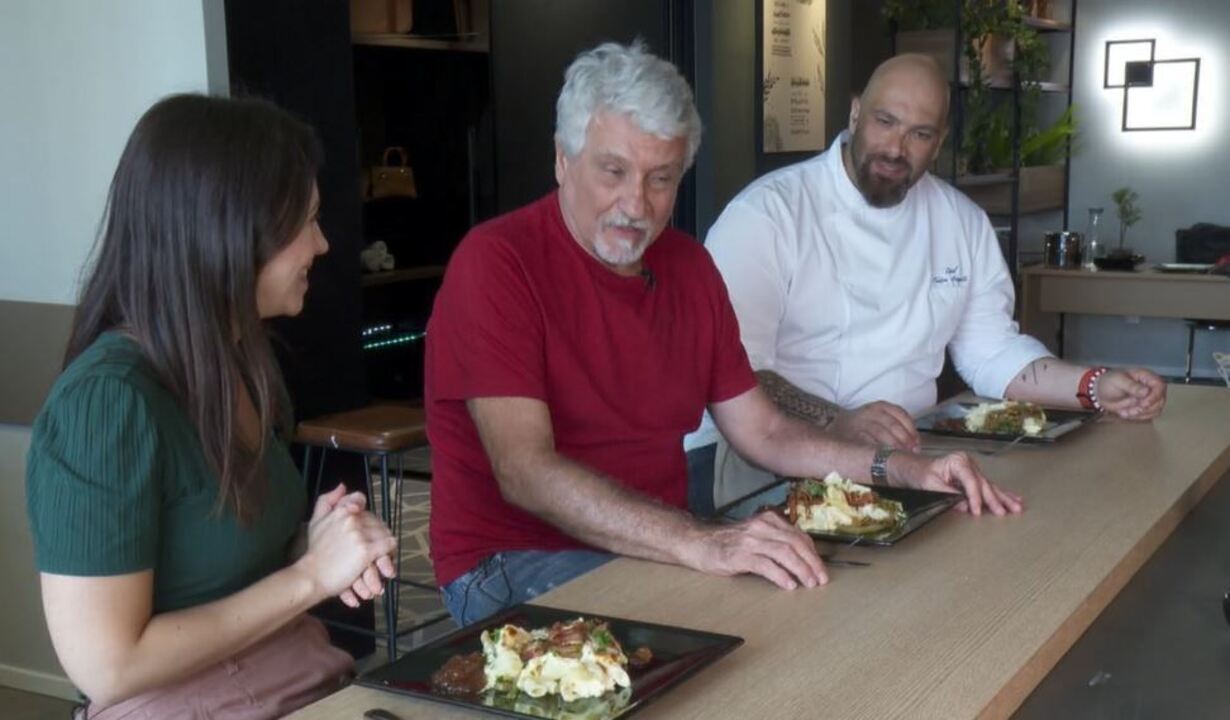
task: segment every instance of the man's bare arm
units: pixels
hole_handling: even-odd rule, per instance
[[[920,448],[919,438],[912,419],[904,409],[890,403],[878,401],[850,410],[817,396],[805,392],[774,371],[761,369],[756,375],[761,390],[783,413],[830,432],[842,439],[851,442],[914,451]]]
[[[856,480],[865,481],[869,476],[874,450],[864,445],[852,444],[827,431],[821,431],[803,421],[789,417],[776,408],[757,387],[745,393],[710,406],[710,410],[719,429],[739,454],[754,464],[781,475],[800,477],[821,477],[832,471]],[[955,453],[938,458],[925,457],[908,452],[893,452],[887,464],[888,484],[951,492],[962,492],[966,497],[966,509],[978,515],[984,506],[995,515],[1018,512],[1023,508],[1020,496],[997,487],[984,477],[970,458],[962,453]]]
[[[677,553],[685,539],[698,531],[698,523],[685,513],[632,493],[606,478],[556,453],[550,416],[544,403],[526,398],[481,398],[469,400],[467,404],[505,500],[543,519],[581,541],[619,553],[664,562],[682,562]]]
[[[1014,378],[1005,391],[1005,398],[1032,402],[1053,407],[1080,407],[1076,395],[1079,381],[1086,368],[1051,357],[1044,357],[1032,362],[1024,367]]]
[[[704,524],[681,511],[634,492],[556,452],[550,414],[545,402],[522,397],[490,397],[467,400],[467,404],[504,499],[588,544],[620,554],[678,564],[716,575],[756,573],[783,587],[812,586],[828,580],[811,539],[769,512],[741,522],[718,525]]]
[[[1128,420],[1150,420],[1160,415],[1166,403],[1166,385],[1164,380],[1151,371],[1144,368],[1112,369],[1095,382],[1095,393],[1101,404],[1109,412]],[[1078,393],[1080,381],[1088,368],[1046,356],[1033,362],[1020,371],[1005,390],[1005,398],[1029,401],[1053,407],[1079,407]]]

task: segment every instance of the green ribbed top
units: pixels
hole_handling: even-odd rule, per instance
[[[106,332],[60,375],[34,425],[27,461],[27,506],[39,571],[78,576],[104,576],[154,570],[154,613],[199,605],[236,592],[285,565],[288,547],[303,517],[306,501],[304,486],[284,444],[275,438],[266,454],[271,490],[260,514],[248,528],[242,527],[228,508],[215,513],[219,482],[208,466],[191,421],[171,393],[161,385],[136,343],[121,335]]]

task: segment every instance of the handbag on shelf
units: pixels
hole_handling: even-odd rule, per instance
[[[365,197],[372,200],[392,197],[409,198],[417,198],[417,189],[413,172],[408,163],[408,158],[404,147],[395,146],[384,149],[381,164],[371,167],[367,174],[367,186]]]

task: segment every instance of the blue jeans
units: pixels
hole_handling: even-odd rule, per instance
[[[698,517],[710,517],[715,514],[714,491],[714,475],[717,443],[707,445],[687,451],[688,488],[687,499],[689,510]]]
[[[442,589],[445,603],[450,613],[459,626],[465,626],[486,618],[504,609],[531,599],[604,564],[615,558],[612,554],[586,550],[546,551],[503,551],[485,558],[478,566],[454,580]]]

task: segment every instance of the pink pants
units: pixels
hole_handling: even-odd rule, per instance
[[[353,676],[353,660],[348,654],[330,645],[326,630],[317,619],[304,615],[265,639],[232,657],[176,684],[149,691],[101,710],[93,704],[74,715],[77,720],[234,720],[261,720],[280,717],[340,689]]]

